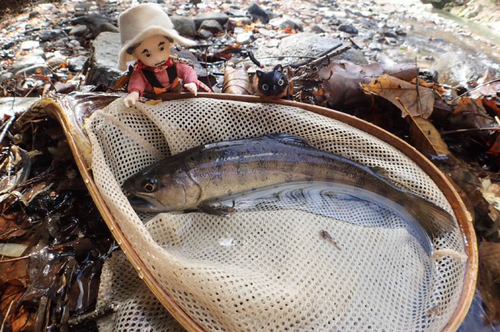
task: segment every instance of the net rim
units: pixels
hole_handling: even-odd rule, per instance
[[[463,241],[468,257],[467,267],[465,272],[463,289],[458,303],[451,318],[442,331],[447,332],[456,331],[465,317],[472,302],[476,286],[478,270],[478,253],[477,242],[473,226],[472,219],[458,193],[450,182],[442,172],[414,147],[387,131],[370,123],[350,115],[320,106],[285,100],[264,100],[256,96],[237,95],[213,93],[200,93],[196,96],[185,93],[170,93],[157,96],[164,101],[191,98],[209,98],[232,101],[255,103],[272,103],[296,107],[337,120],[363,131],[391,145],[415,162],[436,184],[441,190],[450,204],[460,226]],[[82,146],[90,146],[87,137],[83,137],[81,125],[90,114],[97,109],[92,109],[88,112],[80,112],[78,104],[87,102],[86,97],[90,99],[104,97],[110,101],[123,95],[100,93],[73,93],[64,97],[50,98],[43,99],[32,106],[36,108],[45,109],[48,114],[56,118],[62,127],[79,170],[90,193],[109,229],[140,277],[170,313],[178,320],[181,325],[189,331],[204,331],[190,316],[186,314],[170,296],[161,288],[159,283],[147,269],[131,243],[127,240],[110,211],[94,182],[88,157],[88,151],[82,151]]]

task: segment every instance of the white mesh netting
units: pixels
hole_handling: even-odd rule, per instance
[[[122,231],[161,286],[206,331],[314,331],[441,331],[450,318],[461,295],[466,262],[459,257],[466,255],[460,229],[434,240],[435,249],[458,254],[427,257],[416,237],[410,236],[404,221],[388,210],[376,210],[358,202],[341,202],[333,207],[320,205],[317,209],[333,209],[335,218],[322,214],[290,209],[269,208],[235,213],[225,217],[196,213],[136,214],[120,187],[128,177],[161,158],[198,145],[233,139],[256,137],[271,133],[290,133],[306,138],[317,148],[334,153],[366,165],[384,167],[394,183],[415,192],[451,212],[450,206],[436,184],[411,160],[392,146],[368,134],[343,123],[296,107],[261,103],[248,103],[206,98],[195,98],[164,102],[157,105],[138,104],[135,108],[124,108],[121,98],[91,117],[87,129],[92,143],[94,179]],[[163,326],[159,330],[176,331],[180,326],[166,327],[169,317],[156,315],[159,304],[144,286],[134,285],[126,289],[133,292],[115,315],[114,331],[145,331],[144,326]],[[112,283],[122,286],[130,280],[118,277]],[[118,264],[107,268],[108,272],[126,270]],[[144,325],[131,327],[132,320],[139,316]],[[329,233],[336,245],[322,236],[325,232]]]

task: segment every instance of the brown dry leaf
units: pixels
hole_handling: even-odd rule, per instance
[[[230,67],[226,67],[224,73],[224,78],[223,93],[235,94],[244,95],[253,95],[253,90],[251,86],[249,77],[247,71],[244,69],[237,69]]]
[[[383,74],[383,69],[381,65],[377,63],[366,65],[359,65],[346,61],[336,61],[319,71],[319,79],[323,81],[323,90],[330,106],[334,107],[338,105],[350,105],[358,103],[364,96],[360,83],[369,83],[375,78]]]
[[[366,93],[371,93],[382,97],[389,101],[398,107],[402,113],[402,117],[408,116],[408,112],[414,117],[420,116],[426,119],[432,114],[434,103],[434,92],[432,89],[420,86],[415,85],[385,74],[368,84],[363,84]]]
[[[488,315],[485,316],[486,324],[498,324],[500,321],[500,243],[484,241],[479,246],[479,258],[480,263],[479,282],[478,286],[481,291],[482,297],[487,310]]]
[[[431,122],[421,117],[411,117],[412,121],[410,125],[410,137],[413,146],[414,146],[421,152],[428,157],[431,156],[449,156],[450,152],[447,145],[443,140],[440,133],[434,126]]]
[[[489,204],[489,208],[490,212],[489,215],[492,220],[496,220],[500,219],[500,183],[492,183],[490,178],[486,178],[481,181],[481,190],[482,194],[485,199]]]

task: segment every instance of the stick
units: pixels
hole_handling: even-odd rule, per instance
[[[462,94],[453,99],[451,102],[452,103],[464,96],[470,93],[471,92],[476,90],[482,87],[493,83],[498,82],[500,81],[500,78],[496,78],[498,79],[491,80],[491,81],[480,84],[474,88],[465,92]]]

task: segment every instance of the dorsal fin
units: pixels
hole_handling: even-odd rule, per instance
[[[294,135],[286,133],[275,133],[265,136],[271,139],[273,139],[280,142],[280,143],[297,146],[302,147],[306,147],[310,148],[312,147],[310,143],[305,139],[301,137]]]

